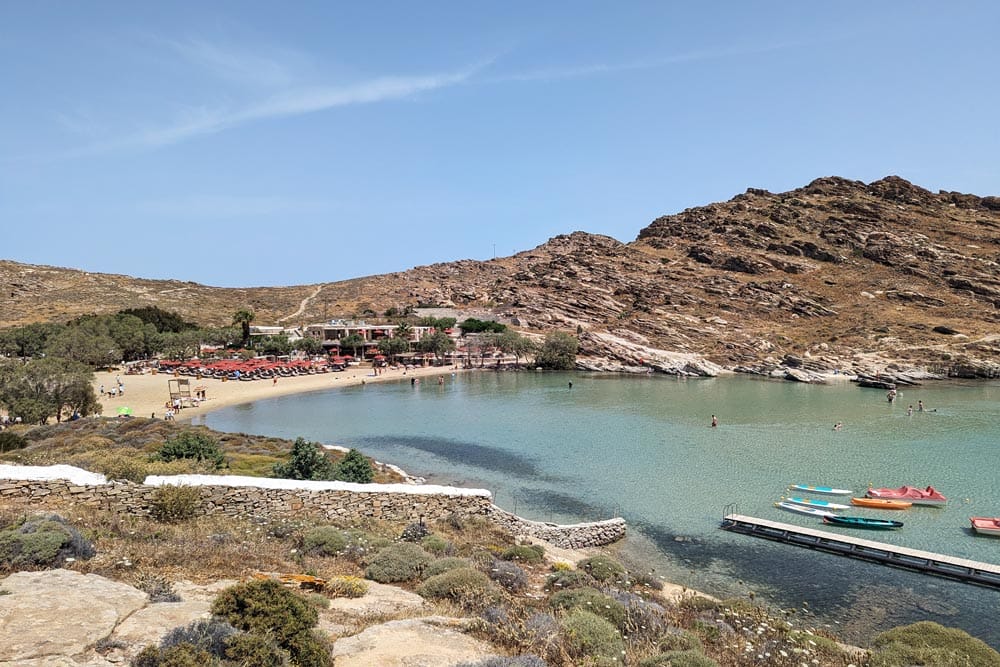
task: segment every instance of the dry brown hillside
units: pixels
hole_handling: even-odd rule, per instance
[[[625,341],[656,349],[697,353],[726,366],[762,365],[794,355],[828,367],[877,367],[883,358],[942,368],[963,364],[996,370],[1000,358],[1000,199],[949,192],[932,193],[895,176],[868,184],[832,177],[818,179],[803,188],[778,194],[752,189],[726,202],[691,209],[652,221],[631,244],[580,232],[556,237],[532,250],[486,262],[465,260],[416,268],[403,272],[318,285],[278,288],[226,289],[174,281],[156,281],[0,261],[0,285],[4,286],[0,325],[63,319],[83,313],[149,305],[176,311],[202,324],[225,324],[235,309],[250,306],[257,311],[257,323],[297,324],[408,305],[447,305],[462,308],[490,309],[529,330],[565,329],[582,332],[583,351],[629,363],[635,355],[614,342]]]

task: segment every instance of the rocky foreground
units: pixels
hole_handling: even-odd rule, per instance
[[[234,309],[250,306],[258,313],[257,323],[305,324],[339,316],[369,317],[393,307],[450,307],[459,315],[494,316],[538,337],[555,328],[580,335],[582,369],[710,375],[725,369],[771,374],[848,373],[920,372],[945,377],[998,377],[1000,363],[1000,197],[928,191],[893,175],[869,184],[833,177],[816,179],[807,186],[779,194],[752,188],[728,201],[686,210],[651,222],[632,243],[580,232],[556,237],[532,250],[485,262],[466,260],[414,268],[404,272],[317,285],[280,288],[223,289],[175,281],[153,281],[0,261],[0,326],[73,317],[97,308],[110,313],[126,307],[156,305],[204,324],[226,324]]]

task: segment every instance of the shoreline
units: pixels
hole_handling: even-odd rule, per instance
[[[407,369],[386,369],[376,377],[371,366],[351,367],[344,371],[285,377],[280,377],[275,384],[272,380],[224,381],[214,378],[202,379],[180,376],[189,379],[192,393],[195,387],[205,387],[206,399],[193,406],[183,407],[175,416],[175,420],[188,422],[197,417],[222,408],[266,399],[371,383],[399,381],[411,378],[430,378],[477,370],[449,367],[418,367]],[[169,400],[169,380],[176,378],[169,373],[130,375],[114,371],[97,371],[92,385],[102,408],[100,417],[118,417],[120,408],[130,408],[132,416],[164,419]],[[119,377],[124,386],[124,394],[116,397],[99,393],[102,385],[106,390],[117,386]]]

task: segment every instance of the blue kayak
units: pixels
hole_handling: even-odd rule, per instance
[[[845,504],[835,503],[826,500],[798,497],[789,497],[782,499],[786,502],[811,507],[816,507],[827,510],[840,510],[847,509],[851,506]]]
[[[825,523],[847,527],[881,530],[887,530],[900,528],[904,525],[902,522],[893,520],[879,519],[875,519],[864,517],[857,517],[832,515],[823,517],[823,522]]]

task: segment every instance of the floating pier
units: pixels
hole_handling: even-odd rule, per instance
[[[1000,589],[1000,565],[980,562],[929,552],[917,550],[865,539],[732,513],[725,513],[721,526],[725,530],[867,561],[886,565],[996,589]]]

